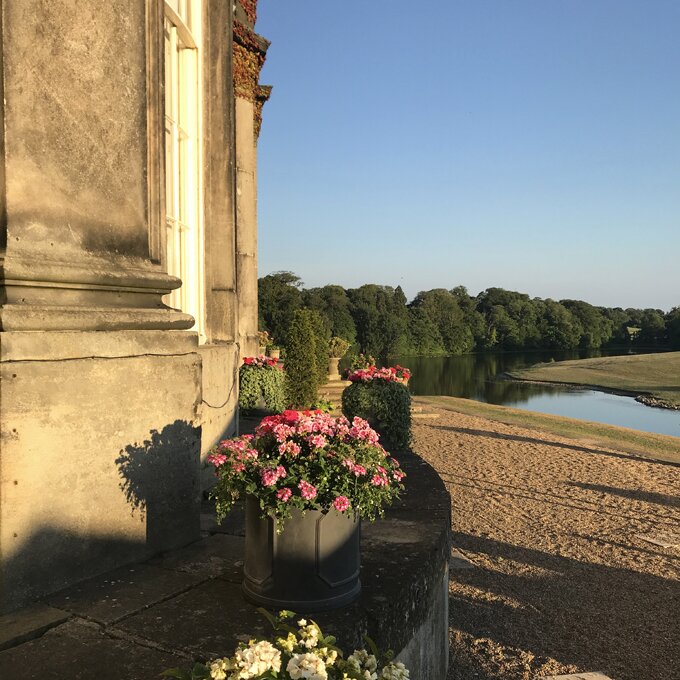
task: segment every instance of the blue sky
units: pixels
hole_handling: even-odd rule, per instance
[[[465,285],[473,295],[493,285],[542,297],[583,299],[597,305],[669,308],[680,305],[680,4],[677,0],[433,0],[421,3],[398,0],[260,0],[258,30],[273,42],[260,80],[275,87],[266,107],[259,147],[259,275],[278,270],[293,270],[310,287],[334,282],[350,288],[366,283],[401,285],[409,299],[420,290]]]

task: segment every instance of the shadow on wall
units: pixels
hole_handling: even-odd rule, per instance
[[[120,487],[131,507],[132,515],[138,514],[146,524],[146,547],[152,553],[179,547],[199,538],[201,489],[200,478],[200,454],[201,428],[179,420],[160,431],[151,431],[151,438],[140,444],[128,445],[120,454],[116,461],[121,479]]]
[[[118,566],[147,559],[156,553],[185,545],[200,538],[200,429],[186,422],[178,420],[159,431],[152,431],[148,440],[126,446],[115,461],[121,479],[119,487],[129,503],[131,514],[140,522],[144,522],[146,534],[144,540],[131,522],[129,516],[120,516],[116,535],[97,533],[98,515],[102,510],[95,505],[74,511],[69,517],[55,517],[55,526],[35,526],[29,536],[13,534],[19,548],[13,552],[10,545],[4,545],[0,563],[0,613],[8,612],[26,605],[31,601]],[[108,517],[106,524],[109,528],[116,523],[116,518]]]

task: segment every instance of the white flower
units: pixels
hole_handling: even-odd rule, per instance
[[[278,638],[277,643],[280,648],[289,653],[291,653],[297,643],[297,637],[292,633],[288,633],[288,636],[285,638]]]
[[[402,662],[391,662],[386,666],[384,667],[380,676],[381,680],[409,680],[409,672]]]
[[[317,655],[313,653],[306,653],[304,654],[294,654],[288,662],[286,669],[292,680],[306,679],[304,680],[328,680],[325,662]]]
[[[233,666],[230,660],[226,658],[217,659],[210,663],[209,667],[210,673],[210,677],[214,680],[225,680],[227,676],[226,671],[230,670]]]
[[[322,647],[324,648],[319,648],[316,652],[320,657],[324,659],[326,666],[332,666],[336,661],[338,656],[338,652],[334,649],[330,650],[326,647]]]
[[[317,645],[320,631],[318,627],[314,622],[305,626],[301,625],[299,630],[300,640],[301,644],[308,649],[314,649]],[[298,624],[302,624],[303,618]]]
[[[281,652],[266,640],[253,644],[236,652],[234,659],[236,668],[239,672],[236,678],[245,680],[258,677],[267,671],[271,670],[278,672],[281,666]]]
[[[375,656],[370,654],[365,650],[355,650],[353,654],[348,657],[347,663],[353,671],[362,673],[361,677],[365,680],[377,680],[377,661]]]

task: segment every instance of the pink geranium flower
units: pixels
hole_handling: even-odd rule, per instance
[[[290,498],[292,494],[292,493],[291,489],[286,487],[286,488],[279,489],[277,492],[277,498],[283,502],[287,502]]]
[[[298,484],[298,488],[300,489],[302,497],[307,500],[311,500],[315,498],[317,494],[317,489],[313,485],[309,483],[302,479]]]
[[[333,505],[338,512],[344,512],[350,507],[350,503],[348,498],[344,496],[337,496],[335,500],[333,501]]]

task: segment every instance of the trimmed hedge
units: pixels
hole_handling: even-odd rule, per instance
[[[253,411],[258,408],[263,400],[265,408],[277,413],[283,410],[286,404],[285,393],[285,379],[284,372],[276,367],[258,367],[244,364],[239,368],[239,406],[245,412]]]
[[[310,311],[306,310],[297,310],[294,314],[287,335],[285,348],[286,398],[288,406],[299,409],[307,409],[317,399],[318,377],[318,372],[316,360],[316,339]]]
[[[383,445],[392,448],[401,449],[409,447],[411,436],[411,396],[407,387],[401,383],[381,380],[376,380],[366,383],[356,382],[347,387],[342,394],[342,412],[349,419],[358,416],[368,421],[371,426],[379,432]]]

